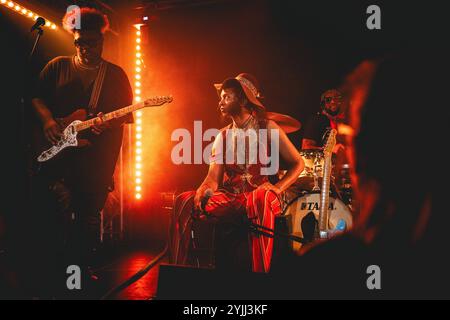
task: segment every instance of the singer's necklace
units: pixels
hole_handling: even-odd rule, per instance
[[[93,66],[89,66],[85,64],[83,64],[79,57],[76,54],[74,57],[74,62],[77,67],[82,70],[95,70],[99,68],[100,64],[99,62],[98,64]]]

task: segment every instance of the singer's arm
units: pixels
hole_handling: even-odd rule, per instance
[[[288,170],[284,177],[273,186],[269,183],[265,183],[259,187],[266,189],[270,189],[278,193],[284,192],[291,185],[298,179],[298,177],[304,168],[304,162],[301,156],[295,147],[291,142],[284,131],[273,121],[269,120],[268,123],[268,129],[273,130],[277,130],[279,135],[279,152],[281,156],[288,166]]]
[[[31,102],[32,106],[38,117],[41,120],[44,134],[48,141],[54,144],[57,142],[61,135],[61,129],[56,121],[55,121],[51,112],[43,100],[38,98],[33,98]]]
[[[206,177],[202,183],[197,190],[194,199],[194,208],[197,210],[201,210],[200,206],[202,197],[204,196],[206,190],[210,189],[213,193],[217,190],[223,179],[224,168],[223,164],[211,163],[209,167],[208,173]]]

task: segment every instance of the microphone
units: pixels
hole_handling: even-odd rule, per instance
[[[200,201],[200,209],[198,210],[197,211],[195,207],[192,207],[191,214],[192,217],[195,218],[199,218],[203,215],[205,216],[209,216],[209,215],[205,210],[206,205],[208,201],[211,197],[213,195],[213,191],[209,188],[205,190],[202,197]]]
[[[37,29],[40,29],[41,26],[45,25],[46,22],[44,18],[40,17],[39,16],[36,20],[35,24],[32,26],[30,32],[32,32]]]
[[[213,193],[212,189],[208,188],[209,189],[206,189],[203,195],[200,205],[201,210],[204,211],[205,211],[205,209],[206,205],[209,200],[213,195]]]

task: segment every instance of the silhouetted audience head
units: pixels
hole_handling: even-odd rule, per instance
[[[446,88],[443,76],[449,75],[446,58],[419,53],[400,55],[386,59],[378,64],[374,77],[367,76],[366,87],[360,86],[353,94],[359,98],[352,105],[350,115],[355,134],[351,151],[356,175],[353,176],[359,207],[359,216],[354,231],[374,246],[379,246],[385,250],[390,249],[395,254],[397,247],[416,248],[418,243],[438,244],[441,230],[449,220],[448,213],[436,210],[439,201],[438,192],[446,169],[445,152],[446,140],[445,127],[448,111],[444,107],[448,100],[445,96]]]

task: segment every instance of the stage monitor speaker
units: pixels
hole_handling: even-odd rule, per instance
[[[265,299],[276,298],[276,293],[271,288],[272,279],[268,274],[243,273],[218,271],[212,269],[194,268],[185,266],[162,264],[160,267],[156,298],[161,300],[168,299],[175,299],[179,300],[190,299],[225,299],[229,300],[240,299]]]

